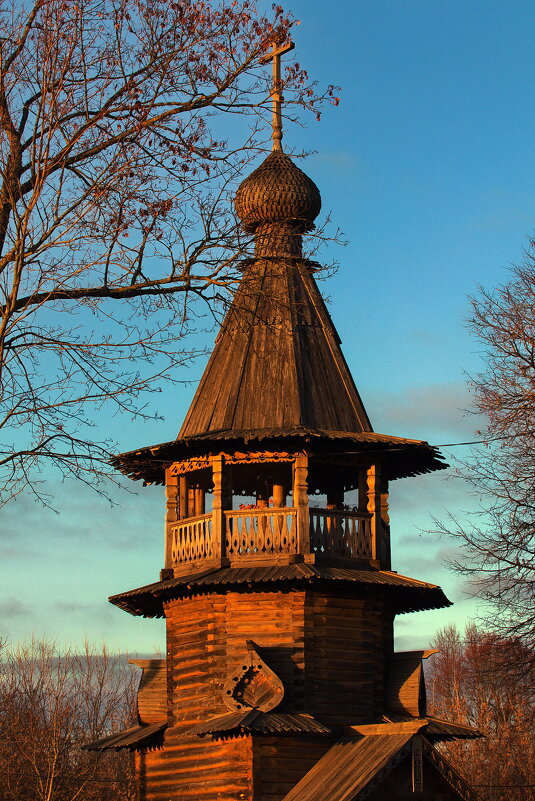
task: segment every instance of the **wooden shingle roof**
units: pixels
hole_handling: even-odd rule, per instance
[[[392,767],[395,762],[409,753],[409,746],[412,736],[411,732],[394,735],[371,735],[358,738],[342,738],[336,743],[331,748],[292,789],[282,801],[350,801],[358,797],[359,793],[382,772]]]
[[[179,435],[179,440],[214,433],[272,429],[273,431],[296,428],[358,433],[373,431],[370,422],[340,348],[340,340],[307,263],[302,259],[281,258],[272,260],[262,259],[253,263],[247,271],[222,326],[213,351]]]
[[[141,615],[145,617],[164,617],[164,602],[172,598],[186,596],[199,590],[219,592],[222,588],[232,587],[238,590],[244,587],[267,585],[271,587],[283,587],[289,583],[299,582],[306,586],[335,582],[345,586],[358,585],[372,585],[389,593],[393,611],[399,614],[447,607],[451,605],[441,588],[436,585],[403,576],[390,571],[383,571],[369,567],[360,569],[353,567],[344,568],[297,563],[293,565],[287,565],[244,568],[240,567],[214,568],[196,574],[164,580],[111,596],[108,601],[133,615]]]

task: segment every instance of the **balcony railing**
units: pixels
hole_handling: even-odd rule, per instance
[[[318,554],[327,554],[347,558],[363,558],[368,559],[372,557],[371,529],[371,514],[310,508],[310,543],[311,551]]]
[[[292,507],[262,509],[258,508],[224,512],[222,522],[222,537],[214,537],[215,526],[212,512],[170,523],[168,527],[168,545],[167,568],[184,569],[193,564],[208,563],[224,558],[231,565],[241,562],[279,562],[289,561],[302,551],[326,558],[332,557],[348,559],[372,559],[371,514],[341,510],[309,508],[303,536],[300,537],[297,508]]]
[[[178,566],[200,561],[207,560],[214,557],[214,547],[212,531],[212,514],[209,513],[175,522],[169,526],[170,550],[171,566]]]
[[[297,545],[297,511],[294,507],[280,509],[253,509],[225,512],[225,555],[231,559],[239,558],[248,559],[268,558],[286,554],[294,554],[298,552]]]

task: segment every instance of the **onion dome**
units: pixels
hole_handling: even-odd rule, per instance
[[[252,234],[261,223],[287,222],[296,223],[300,232],[304,232],[313,228],[313,223],[321,208],[321,199],[319,191],[314,182],[281,150],[273,150],[256,170],[245,179],[238,188],[235,199],[235,208],[244,229]]]

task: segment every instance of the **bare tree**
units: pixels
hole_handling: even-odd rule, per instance
[[[100,652],[88,645],[81,654],[70,651],[59,653],[53,643],[36,640],[26,645],[5,649],[0,667],[0,796],[7,801],[94,801],[111,798],[121,801],[134,801],[135,785],[131,755],[123,753],[100,754],[81,749],[83,743],[129,726],[135,722],[135,675],[124,657],[112,656],[104,649]]]
[[[440,746],[486,801],[525,801],[532,798],[535,785],[535,754],[532,734],[535,709],[535,696],[533,684],[526,673],[509,667],[526,662],[526,647],[517,639],[503,638],[492,632],[484,632],[470,625],[463,636],[451,625],[438,633],[433,645],[442,652],[432,658],[427,681],[430,712],[435,715],[460,722],[476,728],[485,734],[485,739],[458,741]]]
[[[139,415],[148,412],[136,396],[189,357],[180,341],[187,329],[192,299],[212,299],[235,282],[245,245],[239,241],[225,191],[260,144],[255,126],[269,108],[269,76],[257,65],[270,46],[287,38],[293,21],[276,5],[271,18],[259,15],[252,1],[126,0],[15,0],[0,5],[0,426],[2,430],[0,499],[4,501],[29,486],[39,493],[34,473],[47,458],[64,471],[92,481],[105,469],[110,443],[95,442],[88,431],[95,409],[110,403],[116,410]],[[284,76],[287,114],[304,107],[317,113],[322,101],[333,94],[331,87],[320,97],[298,64],[289,65]],[[243,135],[231,138],[215,134],[215,125],[236,114],[249,116],[251,124],[239,123]]]
[[[460,464],[459,474],[470,484],[479,503],[476,511],[460,520],[452,517],[441,525],[441,531],[455,535],[460,543],[461,556],[454,565],[455,569],[468,577],[474,594],[487,605],[484,620],[504,637],[521,638],[528,648],[525,653],[530,659],[527,669],[534,668],[535,636],[534,591],[535,581],[535,260],[528,254],[524,265],[513,270],[510,280],[492,293],[480,288],[478,296],[472,299],[471,329],[483,347],[486,367],[472,382],[476,411],[489,421],[479,434],[486,444],[473,450],[470,458]]]

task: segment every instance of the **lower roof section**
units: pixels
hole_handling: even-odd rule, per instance
[[[409,733],[390,735],[370,735],[357,738],[342,738],[330,748],[327,752],[293,788],[282,801],[350,801],[383,771],[392,765],[394,758],[400,759],[409,753],[410,743],[413,735]]]
[[[84,746],[85,749],[95,751],[119,750],[124,749],[132,749],[144,747],[155,747],[160,745],[163,733],[167,726],[167,722],[160,722],[148,725],[138,725],[125,730],[105,737]]]
[[[263,712],[259,710],[250,708],[243,711],[232,712],[208,720],[192,728],[188,734],[195,734],[202,736],[210,734],[215,735],[222,735],[234,732],[253,732],[263,734],[331,734],[331,729],[320,722],[310,715],[299,713]]]
[[[411,754],[413,737],[420,734],[407,732],[396,734],[374,734],[357,737],[344,737],[337,741],[289,792],[282,801],[361,801],[386,778],[392,770]],[[467,801],[481,801],[480,796],[454,769],[440,753],[423,737],[420,741],[425,762],[434,768],[442,778],[445,791],[449,785],[453,790],[453,797]]]
[[[172,599],[191,595],[200,591],[209,592],[221,592],[227,588],[240,589],[249,589],[253,586],[259,589],[264,585],[271,590],[276,586],[287,588],[288,583],[309,586],[321,584],[354,585],[371,585],[389,594],[395,614],[443,608],[451,605],[441,588],[436,585],[399,575],[395,572],[378,570],[371,567],[333,567],[326,565],[294,564],[277,566],[216,568],[191,575],[164,580],[132,590],[111,596],[108,601],[134,615],[149,617],[164,617],[164,602]]]

